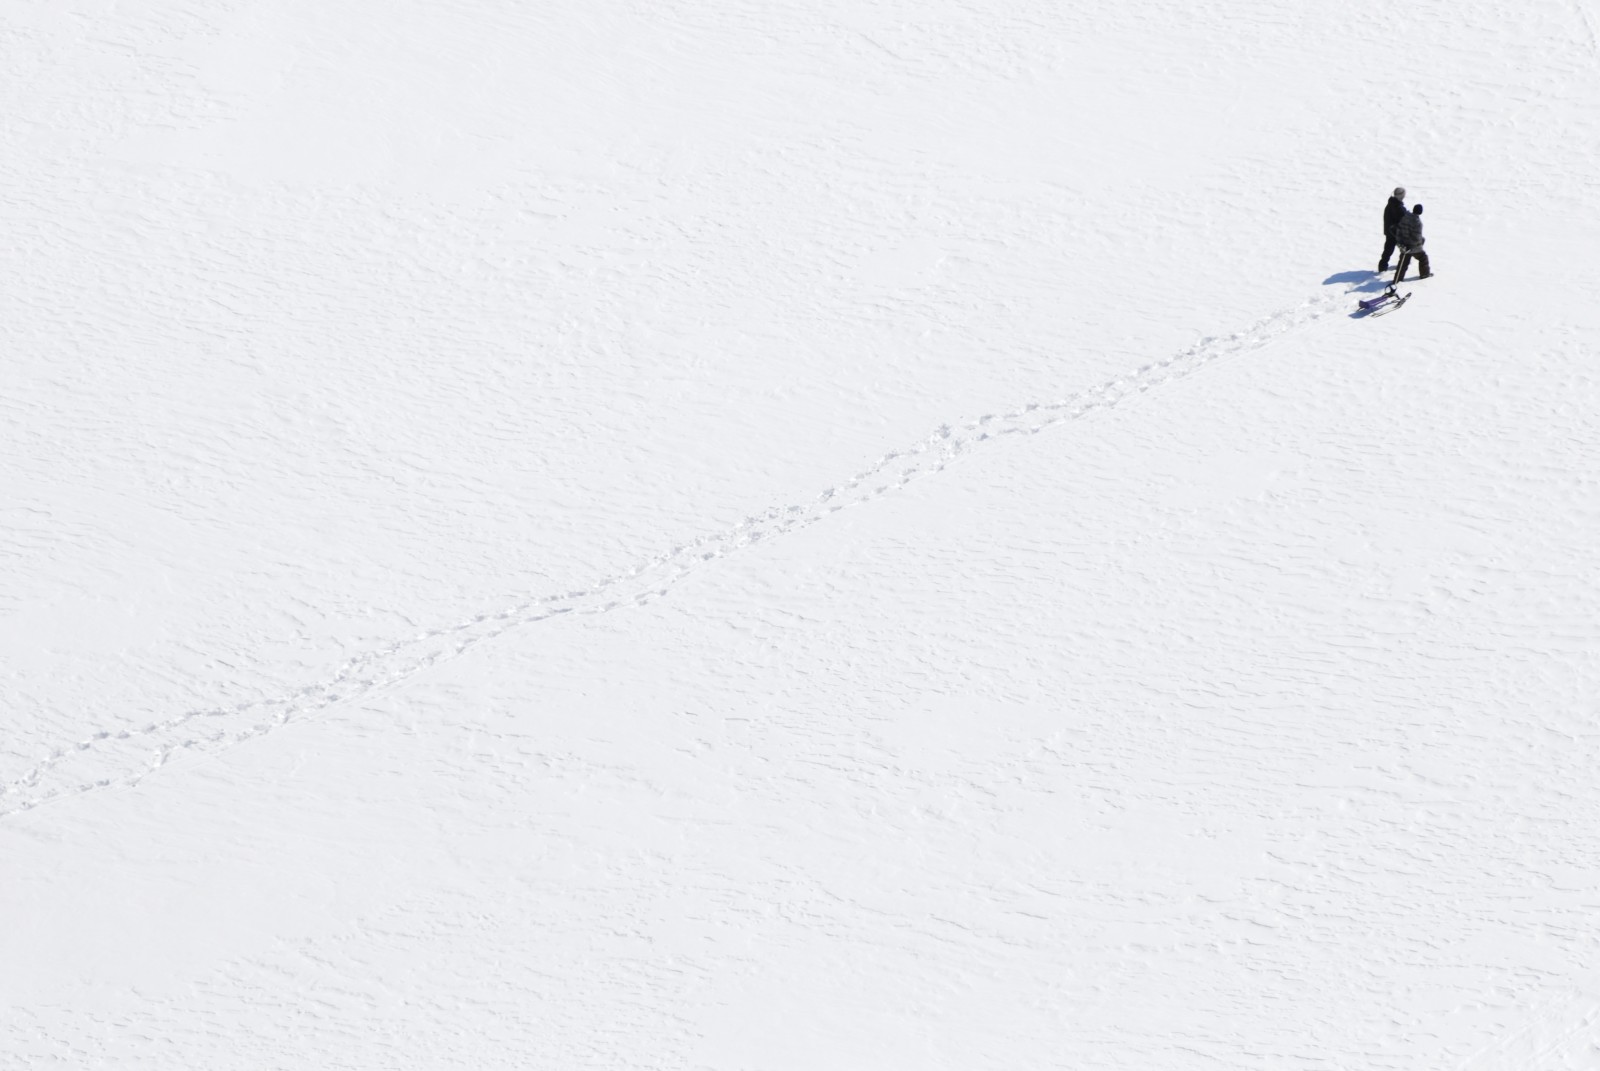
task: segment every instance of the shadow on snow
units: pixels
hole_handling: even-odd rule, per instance
[[[1387,286],[1388,273],[1381,275],[1369,269],[1347,271],[1334,274],[1324,280],[1322,285],[1347,284],[1361,284],[1351,286],[1352,292],[1379,292]]]

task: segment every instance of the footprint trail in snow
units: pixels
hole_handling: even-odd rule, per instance
[[[888,453],[868,468],[804,504],[771,508],[729,529],[683,544],[625,573],[605,578],[585,589],[539,597],[411,637],[348,660],[325,681],[285,695],[221,708],[192,710],[136,729],[99,733],[54,751],[20,776],[0,786],[0,819],[63,798],[114,786],[132,786],[179,757],[216,753],[387,687],[517,629],[571,614],[596,614],[647,603],[668,593],[680,580],[704,566],[758,542],[768,541],[815,523],[839,511],[896,492],[913,481],[938,472],[965,454],[1006,436],[1034,434],[1112,408],[1147,391],[1182,378],[1215,361],[1261,348],[1283,335],[1346,308],[1348,292],[1324,293],[1266,318],[1238,333],[1204,339],[1175,355],[1059,401],[1033,404],[939,428],[914,445]]]

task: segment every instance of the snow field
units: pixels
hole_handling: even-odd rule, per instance
[[[0,47],[19,88],[0,167],[6,389],[0,397],[0,960],[0,1065],[155,1067],[1582,1067],[1594,1062],[1596,573],[1596,219],[1593,16],[1577,5],[1420,4],[1378,19],[1284,3],[931,6],[275,5],[139,2],[19,4],[0,17]],[[1351,321],[1384,192],[1399,181],[1424,202],[1438,278],[1393,318]]]

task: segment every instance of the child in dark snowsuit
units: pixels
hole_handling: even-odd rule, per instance
[[[1395,285],[1404,280],[1405,274],[1412,259],[1417,261],[1420,269],[1419,278],[1426,279],[1431,275],[1429,259],[1423,248],[1425,240],[1423,236],[1422,219],[1423,207],[1419,202],[1410,213],[1402,215],[1395,229],[1395,241],[1401,253],[1393,281]]]
[[[1405,189],[1397,186],[1385,207],[1383,217],[1383,226],[1385,241],[1378,268],[1379,275],[1388,271],[1390,258],[1396,247],[1396,236],[1395,229],[1401,218],[1407,214],[1404,204]]]

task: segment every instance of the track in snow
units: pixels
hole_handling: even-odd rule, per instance
[[[1454,1071],[1559,1071],[1600,1066],[1600,1005],[1592,1000],[1593,986],[1600,977],[1591,974],[1585,981],[1589,992],[1564,1001],[1555,1002],[1530,1018],[1520,1027],[1503,1035],[1494,1042],[1455,1066]]]
[[[1062,400],[1028,404],[1006,413],[986,415],[958,425],[943,425],[917,443],[889,453],[842,484],[827,489],[807,503],[769,509],[729,529],[679,546],[623,574],[608,577],[585,589],[540,597],[415,636],[346,661],[328,680],[285,696],[258,700],[223,708],[193,710],[132,730],[99,733],[54,751],[18,778],[0,786],[0,819],[60,799],[114,786],[133,786],[178,757],[217,753],[328,709],[366,696],[517,629],[571,614],[596,614],[648,603],[668,593],[680,580],[713,561],[812,524],[842,510],[895,492],[989,442],[1011,435],[1031,435],[1109,409],[1224,358],[1258,349],[1283,335],[1346,308],[1351,289],[1317,295],[1233,334],[1206,338],[1171,357]]]

